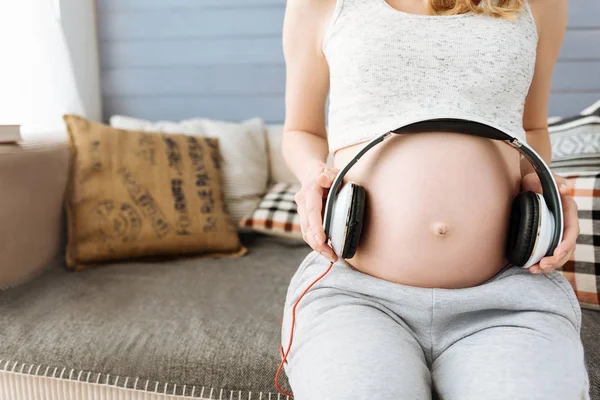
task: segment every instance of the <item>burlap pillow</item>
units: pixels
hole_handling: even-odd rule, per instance
[[[246,253],[224,203],[220,170],[220,156],[217,139],[116,129],[104,124],[93,122],[74,115],[65,115],[64,119],[69,132],[72,160],[67,202],[69,237],[66,259],[69,267],[80,270],[93,263],[151,256],[207,255],[236,257]]]

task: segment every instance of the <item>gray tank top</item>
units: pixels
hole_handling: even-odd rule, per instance
[[[435,118],[460,118],[487,124],[526,140],[522,122],[524,105],[534,72],[538,34],[531,10],[528,3],[514,21],[469,13],[450,16],[439,16],[408,14],[394,9],[384,0],[337,0],[336,8],[325,34],[322,47],[330,68],[330,89],[327,127],[330,152],[354,144],[369,140],[376,136],[410,123]]]

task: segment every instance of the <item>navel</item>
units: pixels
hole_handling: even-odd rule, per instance
[[[433,230],[435,235],[441,237],[446,237],[449,235],[450,231],[448,224],[443,222],[437,222],[433,224]]]

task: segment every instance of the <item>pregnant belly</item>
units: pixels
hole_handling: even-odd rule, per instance
[[[367,153],[349,172],[345,179],[365,187],[367,192],[366,213],[360,242],[355,256],[347,261],[357,270],[386,280],[413,286],[455,288],[474,286],[491,278],[506,265],[505,250],[511,202],[518,192],[520,185],[519,153],[504,143],[467,135],[434,132],[393,136]],[[365,143],[337,150],[334,158],[336,167],[340,168],[348,162]]]

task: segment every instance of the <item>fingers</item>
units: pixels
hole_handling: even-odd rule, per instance
[[[542,193],[542,188],[540,180],[536,173],[531,173],[524,176],[522,180],[522,191],[531,191],[537,193]],[[553,174],[555,180],[559,189],[559,193],[562,195],[570,195],[570,189],[565,178],[557,174]]]
[[[308,238],[314,243],[311,247],[328,259],[334,261],[337,259],[333,251],[325,242],[325,234],[323,228],[321,214],[323,194],[323,190],[315,183],[313,188],[307,192],[306,203],[306,210],[308,223],[307,232]]]
[[[529,266],[529,271],[534,274],[538,274],[543,272],[539,265],[539,263],[534,265],[530,267]]]
[[[545,271],[550,271],[555,269],[560,268],[566,264],[569,260],[571,256],[571,255],[574,251],[574,248],[573,251],[569,251],[565,253],[557,254],[551,257],[553,260],[546,265],[546,264],[542,265],[542,269]]]
[[[559,254],[555,252],[554,255],[543,258],[538,265],[540,271],[545,273],[550,272],[554,270],[563,266],[570,259],[571,251],[565,253],[561,253]]]
[[[325,234],[323,229],[321,213],[323,205],[324,190],[315,180],[297,193],[295,198],[298,205],[298,212],[300,216],[303,238],[313,249],[321,254],[330,261],[336,261],[337,257],[329,245],[325,244]]]
[[[316,183],[306,192],[306,211],[308,220],[309,230],[314,237],[316,243],[320,246],[324,243],[325,237],[322,227],[321,212],[323,195],[322,190]]]
[[[327,191],[322,189],[330,189],[339,171],[339,169],[327,167],[317,178],[317,183],[320,187],[320,199],[315,198],[315,203],[317,210],[316,210],[314,219],[308,221],[317,238],[317,242],[320,247],[316,250],[331,261],[336,261],[338,258],[333,251],[330,246],[325,243],[321,243],[325,240],[325,234],[323,228],[323,223],[322,219],[325,195]]]
[[[300,219],[301,231],[303,236],[303,240],[307,241],[306,234],[308,230],[308,221],[306,213],[304,207],[304,193],[301,189],[294,196],[296,204],[298,205],[297,209]]]
[[[557,247],[554,254],[567,253],[575,250],[576,240],[580,233],[580,228],[576,202],[573,198],[566,196],[561,197],[563,207],[564,221],[564,229],[563,240]]]
[[[563,266],[570,258],[572,251],[565,253],[561,253],[559,254],[555,251],[554,255],[542,258],[539,263],[532,266],[528,269],[533,273],[547,273],[559,268]]]
[[[565,219],[565,227],[562,242],[554,250],[552,257],[547,257],[540,262],[541,266],[544,271],[561,267],[567,263],[577,244],[577,238],[580,232],[579,222],[579,218],[577,214],[577,203],[570,197],[566,196],[562,196],[563,212]]]

